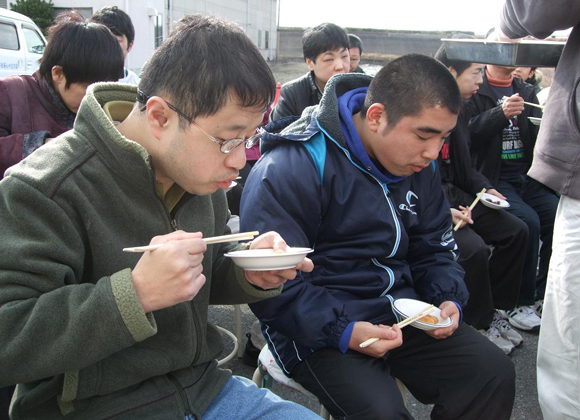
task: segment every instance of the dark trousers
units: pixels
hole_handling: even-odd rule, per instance
[[[543,299],[545,291],[548,270],[552,249],[552,241],[554,222],[559,199],[554,191],[526,175],[515,175],[511,176],[502,176],[497,186],[498,191],[506,197],[511,206],[506,210],[524,221],[528,227],[529,234],[526,257],[518,304],[523,305],[533,305],[537,299]],[[542,244],[540,249],[540,239]]]
[[[0,388],[0,420],[9,420],[9,408],[11,400],[15,387],[16,386],[8,386],[10,387]]]
[[[470,295],[468,303],[463,309],[464,321],[478,329],[487,329],[491,323],[495,309],[513,310],[517,303],[526,255],[525,250],[527,246],[528,234],[528,227],[524,222],[515,216],[503,210],[490,209],[482,204],[477,204],[472,211],[473,225],[464,226],[453,233],[460,252],[458,261],[465,270],[465,282]],[[466,207],[475,198],[467,193],[465,199]],[[492,252],[488,245],[494,246]]]
[[[515,370],[512,362],[497,346],[469,326],[462,324],[450,338],[440,340],[433,339],[422,331],[409,326],[403,330],[404,342],[402,346],[391,351],[383,358],[375,358],[350,350],[343,354],[339,349],[327,348],[316,351],[293,368],[292,377],[308,390],[317,396],[333,417],[352,420],[395,419],[413,419],[404,404],[394,378],[400,379],[414,396],[423,404],[434,404],[431,419],[480,419],[509,420],[515,396]]]

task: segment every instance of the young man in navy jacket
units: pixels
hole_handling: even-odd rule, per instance
[[[409,55],[390,62],[374,77],[357,74],[337,75],[328,82],[320,106],[307,109],[299,120],[284,128],[285,120],[275,121],[267,131],[283,131],[264,137],[262,157],[248,178],[241,206],[241,229],[279,230],[290,246],[312,246],[313,272],[301,274],[276,297],[250,306],[262,323],[262,331],[281,369],[317,396],[335,418],[370,419],[388,418],[411,419],[394,379],[399,378],[420,402],[434,404],[433,418],[446,419],[509,418],[513,404],[515,375],[512,363],[500,349],[470,327],[461,324],[461,309],[468,297],[461,267],[454,259],[455,247],[449,206],[434,162],[444,141],[455,127],[462,100],[456,82],[448,70],[434,59],[420,55]],[[401,298],[419,299],[441,308],[442,316],[453,321],[448,327],[427,331],[393,325],[402,319],[393,311],[393,302]],[[363,349],[359,344],[374,336],[380,340]]]

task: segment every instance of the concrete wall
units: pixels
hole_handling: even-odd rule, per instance
[[[394,55],[402,55],[412,53],[419,53],[432,56],[437,50],[441,44],[440,39],[450,37],[451,33],[424,34],[374,30],[369,30],[347,29],[350,33],[354,33],[362,39],[364,51],[363,58],[364,63],[364,54],[370,53]],[[304,29],[286,28],[279,28],[278,33],[278,58],[283,59],[290,59],[303,58],[301,40]]]

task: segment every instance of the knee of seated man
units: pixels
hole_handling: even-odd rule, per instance
[[[459,247],[460,254],[459,258],[459,262],[470,260],[471,261],[480,261],[482,264],[487,265],[491,252],[489,246],[482,240],[475,240],[468,243],[462,243]]]
[[[392,396],[395,398],[385,398],[385,395],[376,395],[365,402],[367,404],[361,404],[358,409],[346,410],[346,417],[350,420],[370,420],[393,419],[408,419],[408,414],[400,394]],[[333,411],[329,406],[327,408],[334,418],[340,418],[345,415],[344,411],[339,411],[335,413]]]
[[[510,389],[515,389],[515,380],[516,376],[515,367],[511,359],[498,348],[490,348],[490,351],[486,353],[485,359],[480,367],[481,374],[487,376],[487,382],[491,385],[497,388]]]

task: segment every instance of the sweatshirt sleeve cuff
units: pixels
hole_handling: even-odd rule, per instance
[[[133,284],[131,270],[126,269],[111,275],[111,282],[112,291],[116,301],[119,311],[127,329],[131,335],[135,342],[140,342],[156,334],[157,330],[155,319],[152,313],[145,313],[136,292]]]
[[[353,321],[348,324],[341,336],[339,343],[339,349],[342,353],[346,353],[349,348],[350,339],[351,337],[355,322]]]
[[[459,321],[458,324],[461,324],[463,320],[463,314],[461,305],[458,302],[452,301],[457,307],[459,311],[460,315]]]

